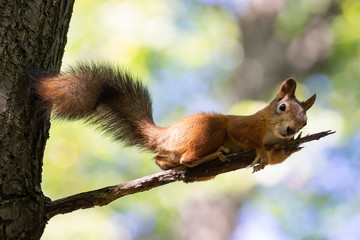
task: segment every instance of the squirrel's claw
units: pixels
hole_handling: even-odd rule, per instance
[[[268,160],[265,158],[263,158],[258,155],[253,162],[252,162],[250,166],[253,167],[253,173],[261,170],[265,168],[265,167],[268,163]]]
[[[221,153],[218,157],[219,158],[221,162],[230,162],[230,161],[225,155]]]
[[[220,151],[226,154],[228,154],[232,151],[230,149],[223,146],[220,146],[218,150],[219,151]]]
[[[220,146],[218,150],[221,154],[217,157],[221,160],[219,161],[226,162],[230,162],[230,160],[223,154],[228,154],[230,153],[230,149],[223,146]]]

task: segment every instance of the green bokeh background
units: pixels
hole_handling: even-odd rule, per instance
[[[332,1],[328,0],[296,0],[292,1],[236,0],[227,1],[205,0],[154,0],[150,1],[136,0],[121,1],[117,0],[76,0],[63,62],[63,70],[77,61],[105,61],[124,66],[135,76],[140,78],[148,85],[153,96],[154,119],[159,125],[164,126],[184,116],[203,111],[217,111],[226,114],[252,114],[272,98],[282,81],[293,75],[299,80],[297,92],[298,99],[304,99],[315,92],[319,95],[314,107],[308,113],[309,121],[302,133],[313,133],[325,130],[335,130],[336,134],[320,141],[307,144],[303,150],[278,166],[270,166],[255,175],[249,168],[221,175],[210,181],[190,184],[176,183],[122,198],[104,207],[77,211],[69,214],[57,216],[49,221],[42,239],[356,239],[360,234],[360,168],[360,109],[360,2],[355,0]],[[152,159],[153,153],[124,147],[81,122],[52,121],[44,162],[42,187],[46,195],[53,199],[124,182],[160,171]]]

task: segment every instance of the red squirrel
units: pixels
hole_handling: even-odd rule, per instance
[[[66,73],[52,76],[38,78],[35,82],[35,91],[57,117],[73,120],[82,119],[88,123],[93,124],[117,140],[123,141],[127,145],[149,149],[156,153],[155,161],[160,168],[164,170],[180,166],[193,167],[216,158],[226,160],[224,153],[237,150],[255,150],[257,156],[251,165],[255,171],[261,170],[268,164],[274,164],[282,162],[290,155],[282,151],[266,151],[264,144],[270,144],[282,142],[291,139],[307,122],[306,112],[313,104],[316,98],[316,94],[301,103],[295,98],[296,81],[291,78],[282,83],[279,91],[275,97],[266,107],[252,115],[246,116],[238,116],[213,113],[204,113],[192,115],[179,120],[167,127],[155,126],[152,115],[152,105],[150,95],[147,89],[136,79],[119,67],[112,67],[108,64],[80,63]]]

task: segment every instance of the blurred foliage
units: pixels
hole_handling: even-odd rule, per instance
[[[175,183],[120,199],[102,208],[83,210],[50,219],[42,239],[292,239],[357,239],[360,234],[360,189],[358,185],[360,178],[360,128],[360,71],[360,2],[356,0],[287,0],[231,0],[227,1],[215,0],[154,0],[150,1],[132,0],[112,0],[100,1],[76,0],[63,63],[63,69],[77,61],[106,61],[124,66],[148,84],[153,96],[155,121],[164,126],[186,115],[203,111],[216,111],[232,114],[251,114],[263,106],[274,95],[284,78],[295,75],[299,82],[297,94],[301,100],[316,92],[318,97],[314,107],[308,113],[309,123],[303,133],[311,133],[331,129],[338,132],[327,139],[305,145],[304,149],[279,166],[270,166],[254,175],[249,168],[218,176],[213,180],[194,184]],[[44,159],[43,192],[52,199],[120,183],[160,171],[151,159],[154,154],[136,149],[126,149],[81,122],[65,122],[53,121]]]

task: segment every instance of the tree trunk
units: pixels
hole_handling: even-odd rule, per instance
[[[171,182],[182,180],[187,182],[195,180],[199,177],[207,177],[212,176],[246,166],[254,160],[255,154],[249,155],[252,159],[246,163],[242,155],[239,159],[243,162],[223,163],[215,168],[213,163],[189,169],[171,170],[126,183],[72,196],[54,201],[50,201],[42,192],[41,187],[42,159],[50,125],[47,113],[42,112],[41,102],[32,94],[30,80],[27,73],[33,70],[46,70],[59,71],[64,50],[74,0],[0,0],[0,164],[0,240],[23,239],[29,240],[40,239],[45,227],[47,220],[56,215],[66,213],[80,209],[104,205],[120,197],[142,191]],[[319,133],[327,135],[331,132]]]
[[[49,121],[48,117],[40,113],[41,105],[30,93],[31,89],[27,75],[27,70],[38,69],[44,70],[49,69],[59,71],[66,41],[66,37],[73,6],[73,0],[0,0],[0,118],[0,239],[40,239],[46,223],[45,214],[45,205],[47,198],[42,194],[41,186],[42,158],[46,141],[48,137]]]

